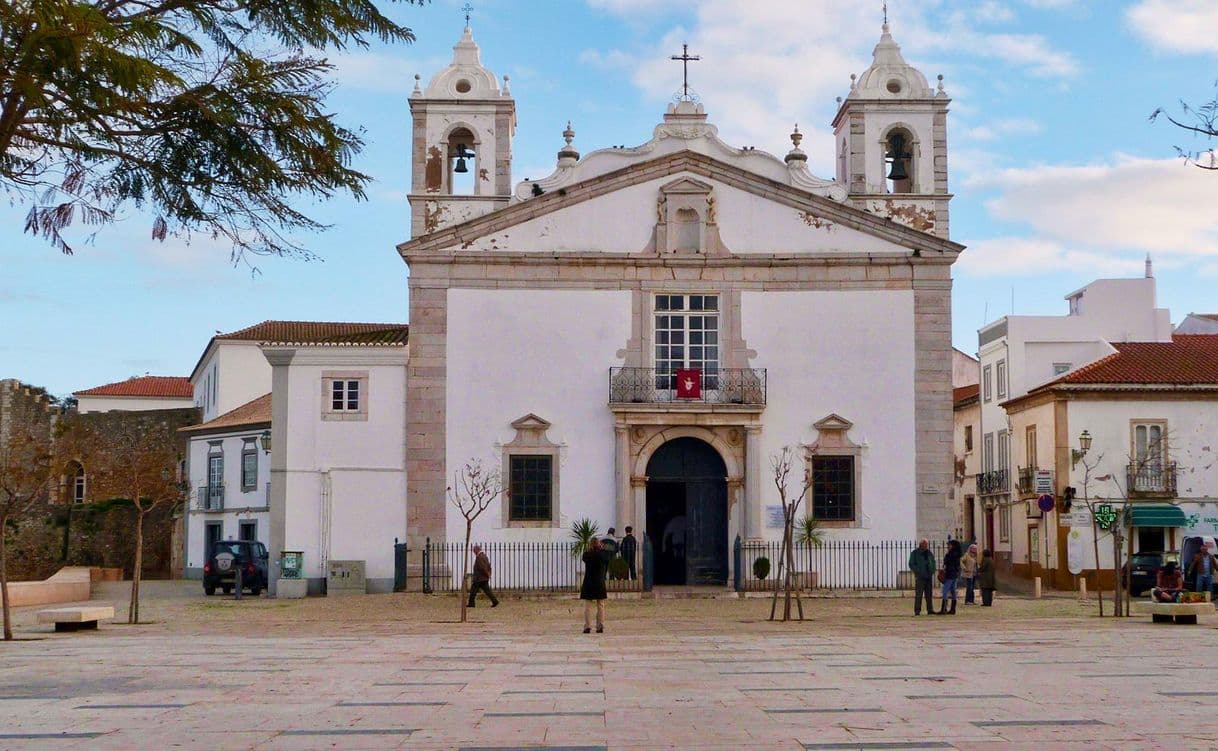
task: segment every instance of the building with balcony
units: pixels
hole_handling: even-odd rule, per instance
[[[1116,344],[1127,342],[1170,342],[1172,330],[1168,310],[1156,307],[1156,285],[1148,259],[1145,274],[1142,278],[1096,280],[1066,296],[1067,313],[1061,316],[1007,315],[981,328],[978,335],[981,397],[980,429],[981,465],[978,486],[979,502],[997,516],[995,550],[998,561],[1017,566],[1028,565],[1028,546],[1038,544],[1042,539],[1039,514],[1033,510],[1035,470],[1051,468],[1053,435],[1040,426],[1029,434],[1023,426],[1014,426],[1003,404],[1026,395],[1035,388],[1116,352]]]
[[[511,143],[516,121],[513,94],[484,66],[469,28],[454,48],[454,60],[409,97],[413,120],[412,239],[398,247],[409,269],[411,340],[406,407],[407,537],[411,547],[464,536],[464,521],[445,498],[455,472],[472,459],[501,470],[508,493],[473,525],[477,540],[562,541],[574,521],[585,517],[621,533],[629,525],[657,551],[656,584],[729,582],[732,540],[773,540],[782,534],[770,459],[791,446],[812,483],[805,508],[835,537],[856,541],[948,536],[958,524],[952,503],[950,267],[963,248],[949,239],[945,91],[905,62],[886,24],[870,65],[850,88],[833,120],[836,179],[813,176],[797,128],[785,156],[725,144],[704,108],[693,96],[678,95],[641,146],[604,148],[581,156],[568,125],[552,175],[511,183]]]
[[[1014,571],[1042,576],[1058,587],[1073,587],[1071,557],[1076,557],[1074,568],[1096,570],[1092,527],[1069,527],[1077,515],[1066,513],[1066,487],[1074,489],[1075,498],[1070,511],[1086,511],[1087,503],[1112,505],[1126,529],[1124,555],[1142,551],[1177,551],[1184,536],[1218,534],[1218,467],[1213,437],[1218,433],[1218,335],[1176,335],[1168,342],[1114,342],[1115,353],[1030,390],[1027,394],[1003,403],[1014,436],[1013,461],[1023,467],[1053,472],[1055,504],[1051,511],[1040,511],[1034,497],[1021,494],[1013,503],[1013,526],[1021,533],[1010,538]],[[1112,567],[1112,536],[1100,531],[1100,567]],[[1071,550],[1071,532],[1081,532]]]

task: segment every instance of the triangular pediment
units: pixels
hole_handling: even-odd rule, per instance
[[[514,429],[521,430],[546,430],[552,426],[550,422],[532,413],[529,413],[512,422],[511,425]]]
[[[860,255],[941,256],[952,258],[964,248],[958,244],[828,198],[693,151],[680,151],[613,171],[524,200],[485,215],[415,238],[397,247],[404,258],[496,251],[527,253],[596,252],[637,254],[643,252],[651,236],[658,198],[672,190],[713,195],[724,246],[733,254],[748,252],[735,237],[743,237],[754,243],[769,243],[770,253],[831,252]]]
[[[835,413],[832,413],[813,424],[814,428],[821,432],[834,431],[848,431],[853,427],[853,423],[840,416]]]

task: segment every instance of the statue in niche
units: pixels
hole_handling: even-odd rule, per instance
[[[657,223],[666,223],[666,196],[662,193],[657,200]]]
[[[711,224],[716,223],[716,201],[713,195],[707,194],[706,201],[707,206],[706,211],[706,223]]]

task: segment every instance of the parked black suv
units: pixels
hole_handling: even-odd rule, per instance
[[[1131,596],[1137,597],[1148,591],[1156,585],[1158,572],[1167,561],[1179,561],[1179,552],[1139,552],[1133,554],[1125,566],[1129,584],[1129,592]]]
[[[258,596],[268,585],[268,553],[262,542],[227,540],[213,543],[203,568],[203,586],[206,595],[212,596],[218,586],[226,594],[230,594],[235,584],[237,566],[242,570],[242,588],[249,591],[251,595]],[[224,560],[217,562],[217,556],[226,553],[232,556],[231,562],[226,555]],[[222,568],[223,563],[227,563],[226,567]]]

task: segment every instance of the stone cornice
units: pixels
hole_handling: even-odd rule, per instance
[[[398,246],[398,251],[407,262],[439,254],[450,254],[479,238],[618,190],[684,172],[696,174],[782,204],[826,218],[840,225],[884,239],[923,254],[946,254],[951,262],[965,246],[905,226],[864,211],[756,174],[699,153],[683,151],[628,166],[507,207],[483,216],[413,239]],[[503,255],[497,251],[482,256]]]

